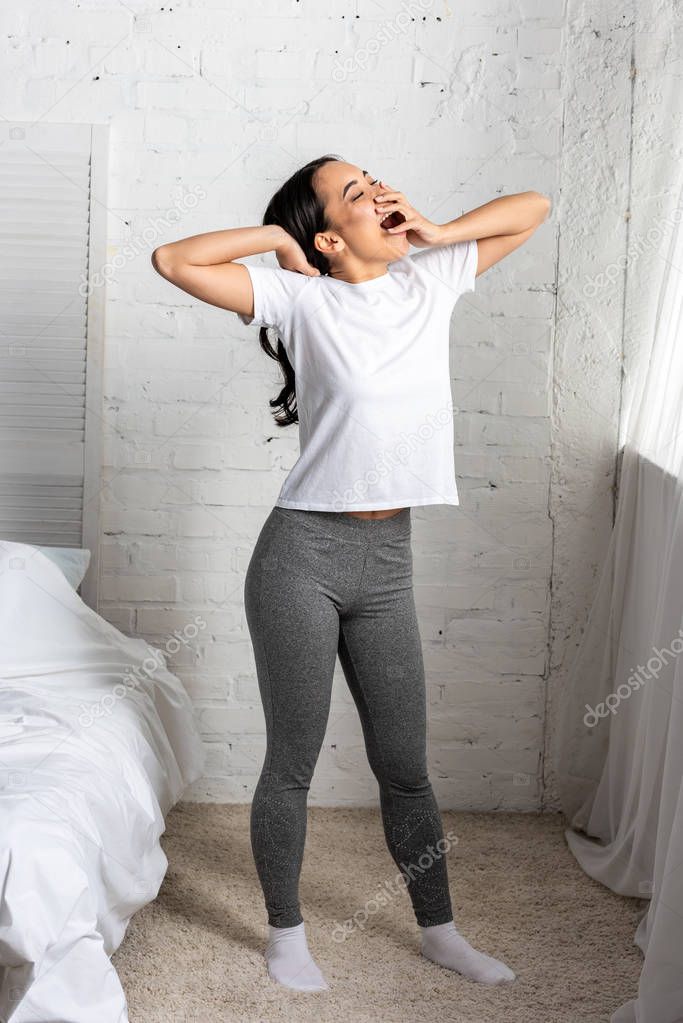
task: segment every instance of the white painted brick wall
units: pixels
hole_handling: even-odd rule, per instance
[[[587,619],[611,533],[624,347],[624,273],[618,274],[610,293],[589,298],[583,287],[587,278],[601,271],[627,252],[628,242],[626,216],[631,202],[629,187],[637,194],[640,183],[632,153],[641,149],[646,193],[650,194],[649,157],[638,136],[647,139],[647,112],[634,102],[631,62],[633,35],[632,12],[609,2],[598,11],[578,3],[571,3],[572,40],[566,51],[564,144],[558,217],[560,221],[557,326],[554,358],[552,460],[553,467],[549,505],[554,525],[553,577],[549,628],[550,670],[546,690],[544,763],[544,810],[561,806],[555,787],[555,742],[556,694],[564,684]],[[642,304],[640,274],[629,271],[632,304]],[[656,93],[656,71],[643,69],[652,80],[645,92]],[[667,25],[666,4],[661,6],[661,26]],[[598,89],[586,90],[587,80],[597,82]]]
[[[493,0],[392,5],[271,1],[224,5],[188,0],[136,11],[113,0],[34,0],[2,10],[4,116],[15,120],[104,121],[111,125],[108,258],[135,250],[107,284],[101,612],[113,623],[163,648],[168,637],[201,615],[207,627],[168,660],[192,695],[208,751],[207,776],[188,791],[188,798],[250,801],[265,750],[264,724],[242,600],[244,575],[257,535],[297,454],[296,430],[275,427],[267,403],[280,387],[279,369],[261,352],[256,333],[233,315],[195,301],[154,274],[149,257],[155,245],[204,230],[259,223],[269,195],[296,167],[328,150],[375,169],[441,223],[500,194],[535,188],[554,198],[554,216],[527,245],[478,280],[476,294],[463,297],[453,318],[452,370],[460,508],[437,506],[413,511],[415,584],[428,684],[431,775],[442,807],[535,810],[542,806],[543,759],[554,724],[547,717],[548,680],[592,594],[595,556],[612,520],[609,487],[618,409],[618,366],[608,358],[588,392],[583,360],[604,348],[604,337],[586,330],[586,309],[578,316],[572,288],[600,244],[620,249],[606,198],[612,158],[623,172],[628,141],[627,34],[614,2],[601,6],[600,35],[561,0]],[[337,663],[328,731],[311,792],[311,803],[376,802],[377,790],[367,764],[358,716]],[[583,58],[590,59],[603,86],[573,97]],[[612,103],[612,77],[618,85],[617,118],[610,138],[601,136],[606,95]],[[586,168],[597,147],[605,164],[602,182],[587,181]],[[172,211],[197,187],[207,196],[174,221]],[[168,223],[142,245],[135,242],[159,216]],[[558,258],[558,207],[564,220]],[[586,402],[601,412],[586,422]]]

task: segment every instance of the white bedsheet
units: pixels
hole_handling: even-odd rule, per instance
[[[188,696],[180,680],[167,670],[162,652],[139,639],[128,638],[85,605],[57,567],[33,546],[4,541],[0,543],[0,967],[0,1018],[19,1023],[128,1023],[126,999],[109,957],[120,944],[131,916],[155,897],[166,872],[167,860],[159,842],[166,814],[191,782],[201,776],[205,756]]]

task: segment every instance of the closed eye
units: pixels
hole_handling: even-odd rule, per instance
[[[355,200],[359,198],[365,193],[361,192],[359,194],[352,199],[352,201],[357,201]],[[376,179],[369,183],[373,185],[380,179]]]

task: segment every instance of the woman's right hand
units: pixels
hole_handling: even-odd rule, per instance
[[[292,236],[287,234],[282,243],[275,250],[275,255],[280,266],[285,269],[311,276],[319,276],[321,271],[309,264],[301,247]]]

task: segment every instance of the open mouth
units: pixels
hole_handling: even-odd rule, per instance
[[[380,227],[385,230],[392,227],[395,227],[404,222],[406,218],[400,211],[396,210],[388,214],[380,223]]]

